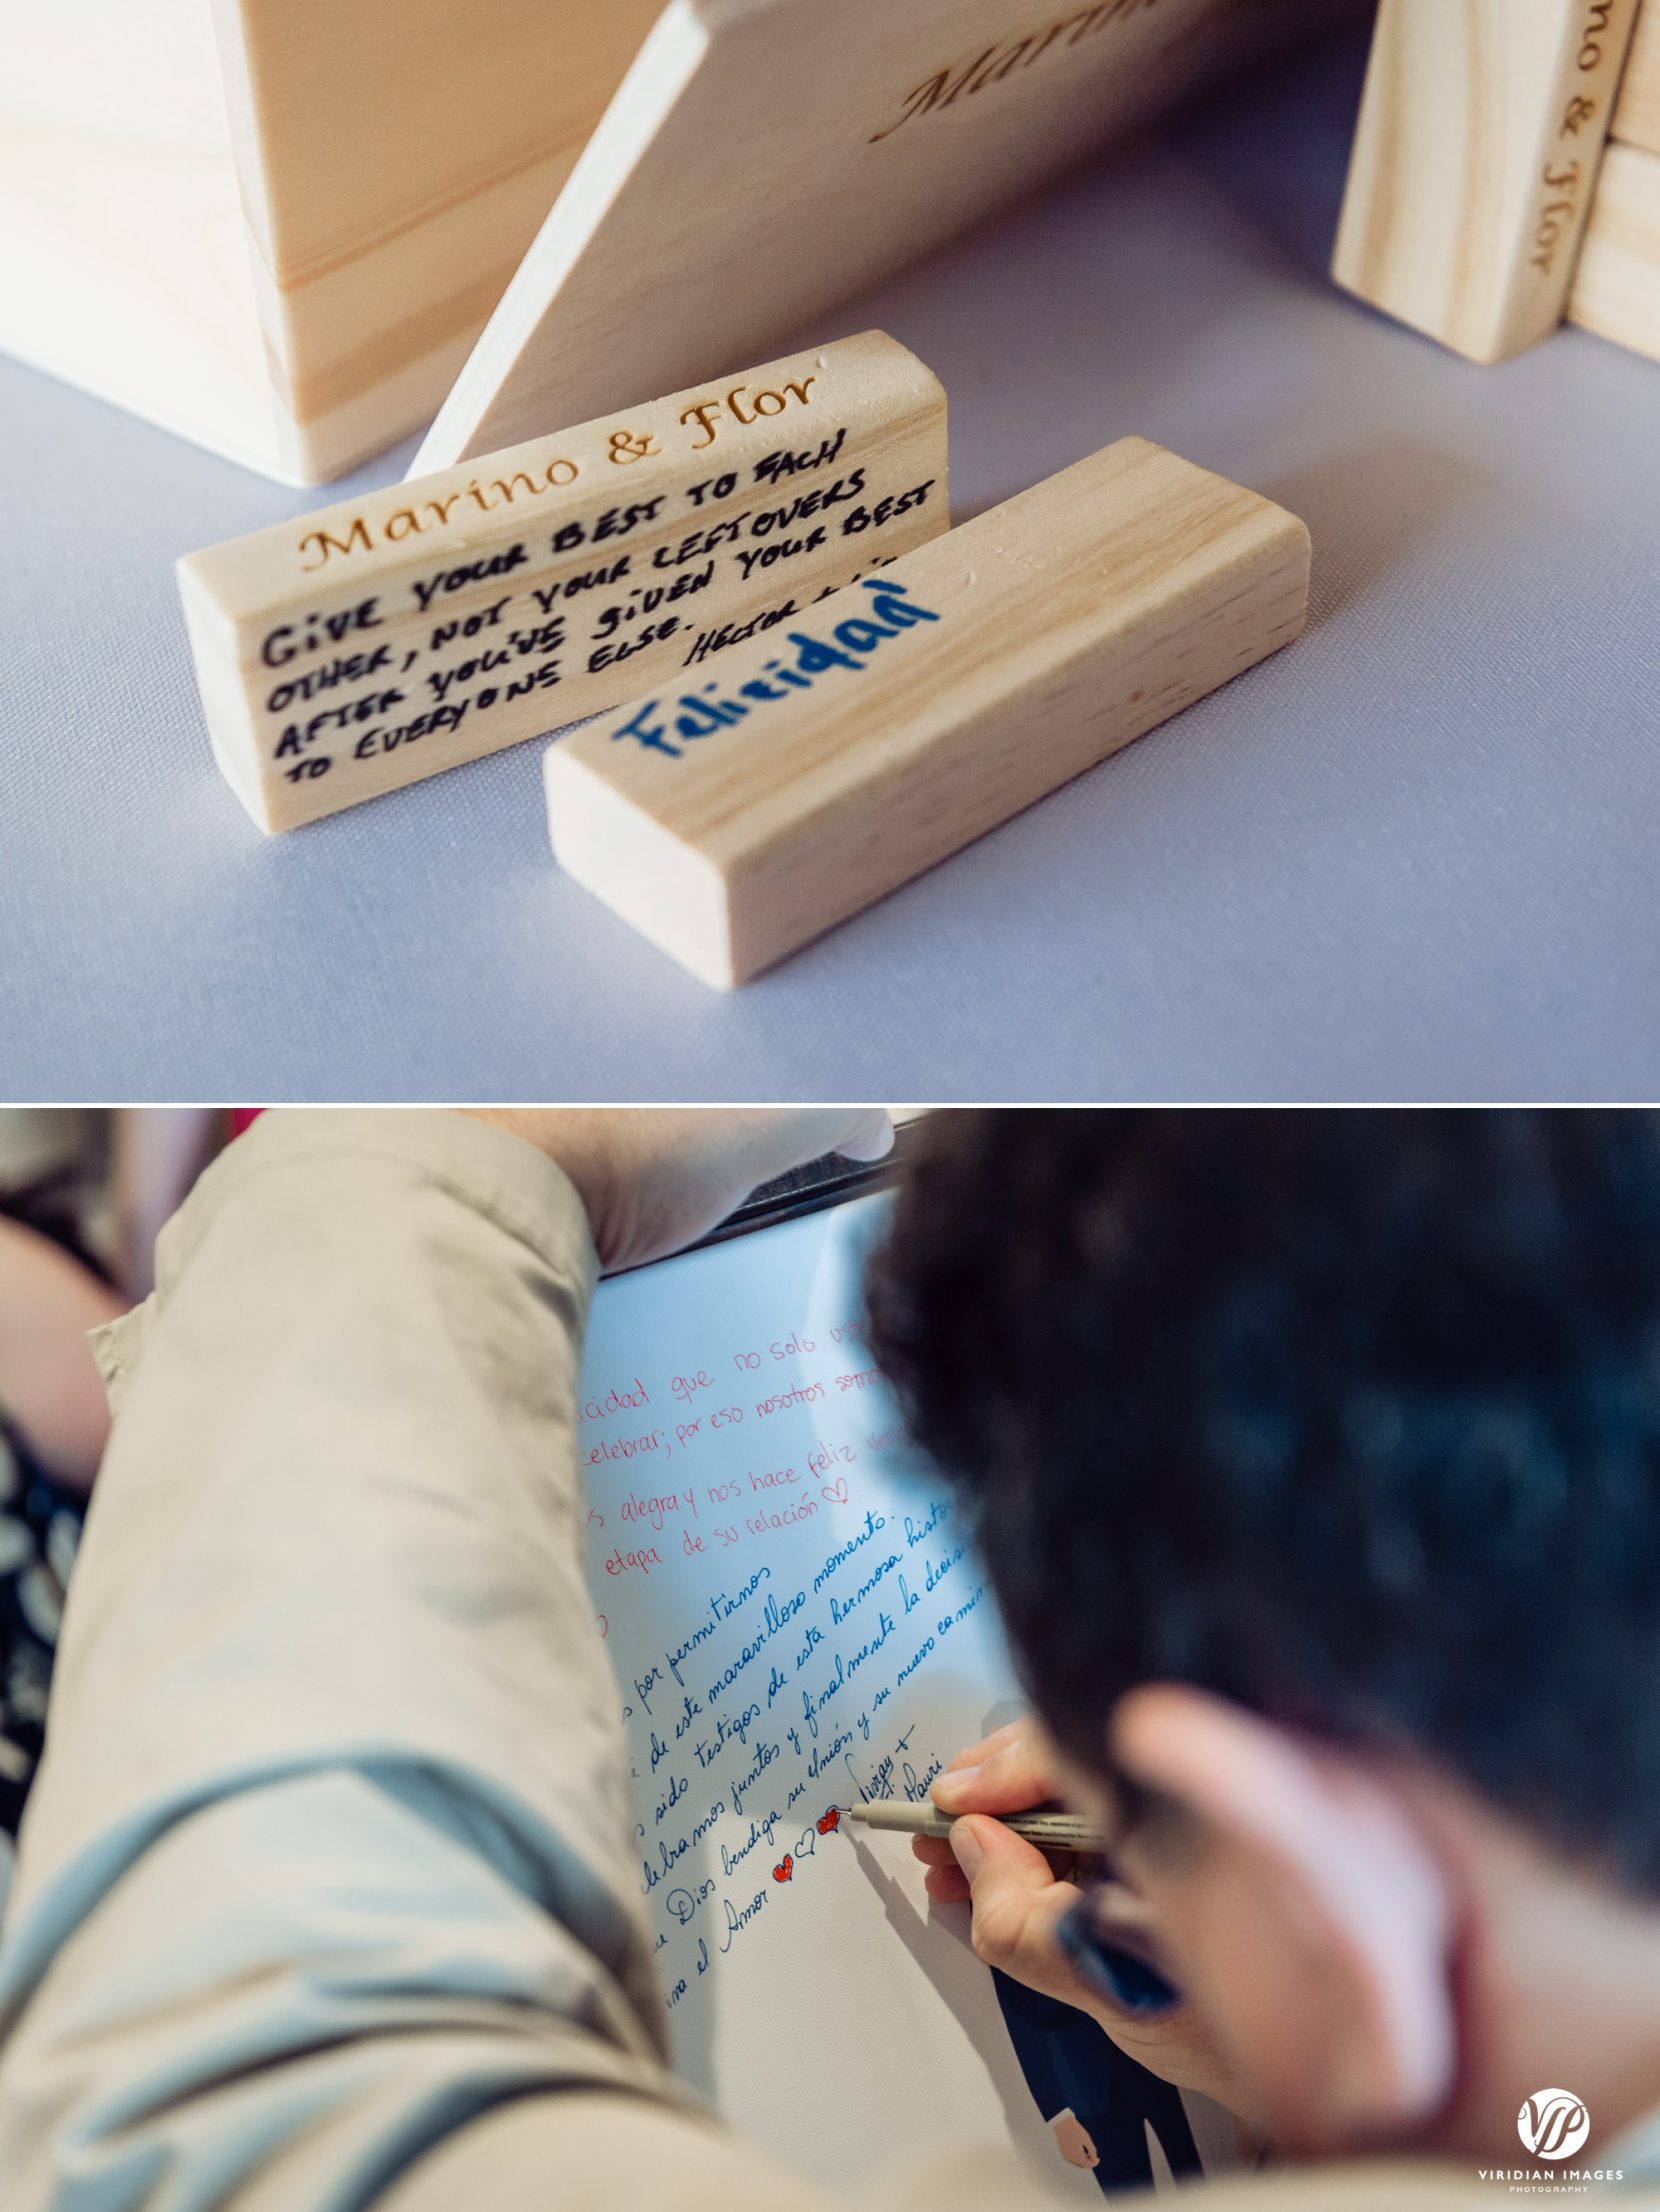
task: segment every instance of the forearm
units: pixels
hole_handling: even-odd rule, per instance
[[[0,2161],[11,2205],[46,2202],[68,2156],[119,2205],[141,2204],[167,2168],[180,2205],[248,2201],[282,2169],[309,2207],[343,2202],[368,2172],[388,2178],[470,2114],[537,2088],[616,2085],[665,2096],[658,2004],[625,1866],[629,1814],[617,1703],[583,1582],[573,1399],[594,1261],[579,1203],[559,1173],[515,1140],[448,1115],[272,1116],[211,1171],[164,1241],[157,1300],[115,1332],[117,1418],[66,1620],[47,1756],[27,1823],[0,1971]]]
[[[76,1260],[33,1229],[9,1219],[0,1219],[0,1407],[36,1458],[57,1480],[82,1490],[91,1484],[108,1434],[108,1419],[102,1388],[85,1337],[121,1312],[124,1301]]]

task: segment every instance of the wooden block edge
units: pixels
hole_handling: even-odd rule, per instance
[[[1644,359],[1660,361],[1660,154],[1630,142],[1615,142],[1607,150],[1599,191],[1568,305],[1568,320],[1573,326]],[[1625,249],[1598,225],[1605,214],[1602,186],[1619,195],[1628,182],[1654,195],[1654,304],[1646,323],[1640,327],[1603,297],[1605,284],[1611,292],[1619,287],[1607,279],[1607,264],[1617,260]],[[1626,218],[1622,209],[1617,218],[1622,224]]]
[[[257,744],[239,676],[239,657],[235,631],[204,587],[196,569],[197,554],[186,554],[175,559],[174,574],[191,653],[195,688],[213,757],[221,776],[256,827],[268,838],[280,833],[269,812],[265,790],[257,768]]]
[[[543,769],[549,840],[555,862],[561,873],[604,907],[618,923],[714,990],[729,994],[747,979],[736,971],[728,883],[714,863],[593,772],[575,752],[556,742],[546,752]],[[671,942],[667,931],[656,925],[656,909],[647,905],[651,920],[643,920],[629,886],[638,872],[652,873],[660,883],[679,877],[682,887],[676,913],[691,912],[694,922]],[[627,866],[618,870],[592,866],[592,855],[600,847],[629,856]],[[597,820],[617,825],[608,840],[585,835]]]

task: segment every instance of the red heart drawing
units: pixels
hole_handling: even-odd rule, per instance
[[[794,1862],[792,1854],[786,1853],[782,1862],[773,1868],[773,1879],[781,1883],[789,1881],[793,1874]]]
[[[822,1494],[826,1502],[844,1504],[848,1503],[848,1481],[844,1475],[833,1484],[822,1485]]]
[[[838,1829],[841,1815],[839,1808],[832,1806],[817,1823],[818,1832],[825,1835],[834,1832]]]

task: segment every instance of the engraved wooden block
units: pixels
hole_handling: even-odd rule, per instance
[[[1660,361],[1660,156],[1634,146],[1613,144],[1609,148],[1570,303],[1570,319],[1579,326]]]
[[[1660,0],[1642,0],[1612,127],[1612,137],[1660,155]]]
[[[207,719],[219,765],[256,822],[269,832],[291,828],[605,709],[650,684],[680,680],[741,639],[798,616],[818,598],[948,528],[946,395],[925,365],[886,335],[870,332],[241,538],[180,560],[177,571]]]
[[[1337,282],[1379,308],[1479,363],[1497,363],[1539,342],[1562,321],[1638,0],[1382,0],[1333,269]]]
[[[1306,620],[1311,549],[1305,525],[1278,507],[1139,438],[1118,442],[684,681],[664,687],[549,749],[545,775],[554,856],[573,877],[703,981],[722,989],[742,983],[1120,749],[1300,635]]]
[[[1357,0],[901,0],[670,0],[431,427],[414,467],[431,470],[521,439],[540,426],[697,379],[734,357],[762,354],[936,245],[1076,165],[1090,149],[1153,118],[1241,62],[1344,19]],[[723,151],[741,125],[743,159]]]

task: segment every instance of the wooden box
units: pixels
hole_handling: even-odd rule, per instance
[[[662,6],[658,0],[0,0],[0,347],[285,483],[321,483],[429,422]]]

